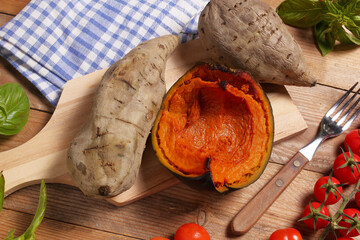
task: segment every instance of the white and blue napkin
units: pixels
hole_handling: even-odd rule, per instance
[[[55,107],[64,85],[69,80],[108,67],[140,43],[146,40],[159,36],[169,34],[178,34],[184,42],[197,37],[197,26],[199,15],[209,0],[74,0],[61,0],[57,1],[47,0],[32,0],[19,14],[3,26],[0,30],[0,55],[9,61],[13,66],[36,86]]]

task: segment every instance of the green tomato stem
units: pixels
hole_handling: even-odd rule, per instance
[[[342,216],[344,210],[348,203],[354,196],[357,193],[360,186],[360,177],[351,193],[347,196],[343,195],[338,189],[336,189],[337,191],[340,195],[342,197],[343,201],[338,210],[334,216],[330,217],[330,221],[324,232],[320,238],[320,240],[325,240],[327,235],[329,234],[330,230],[335,234],[336,234],[335,231],[337,225],[339,221],[339,217]],[[356,164],[354,164],[358,172],[359,173],[360,173],[358,164],[354,163]]]

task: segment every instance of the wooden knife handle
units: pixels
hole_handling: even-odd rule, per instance
[[[252,227],[272,204],[280,195],[299,173],[301,171],[308,161],[300,152],[297,152],[288,162],[267,184],[253,199],[244,206],[234,218],[231,224],[231,226],[233,233],[239,235],[244,234],[249,231]]]

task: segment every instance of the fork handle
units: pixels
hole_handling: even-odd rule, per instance
[[[243,207],[233,219],[231,224],[231,228],[233,233],[239,235],[244,234],[249,231],[252,227],[286,188],[295,178],[300,172],[308,162],[308,159],[299,152],[297,152],[284,166],[263,188],[254,198]]]

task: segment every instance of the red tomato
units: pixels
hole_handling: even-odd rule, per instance
[[[337,240],[353,240],[353,238],[343,237],[339,237],[341,238],[337,238]]]
[[[206,229],[199,225],[194,223],[188,223],[179,227],[176,232],[174,238],[174,240],[210,240],[210,238],[209,234],[206,230]]]
[[[330,222],[324,219],[318,218],[316,222],[316,230],[322,228],[326,227],[328,224]],[[314,218],[310,218],[303,221],[305,225],[309,227],[310,228],[314,229]],[[305,208],[302,216],[303,218],[311,214],[310,204],[308,204]],[[330,216],[328,208],[324,205],[320,211],[321,214],[328,216]],[[316,202],[312,202],[311,204],[314,209],[318,209],[321,204],[322,203]]]
[[[346,151],[349,151],[349,146],[353,153],[354,153],[360,156],[360,129],[356,129],[351,131],[346,135],[344,142],[344,146]]]
[[[151,240],[170,240],[170,239],[163,237],[155,237],[153,238],[149,239]]]
[[[325,201],[325,197],[328,184],[329,176],[326,176],[322,177],[315,183],[314,188],[314,193],[316,198],[319,202],[323,202]],[[340,194],[334,189],[331,189],[331,190],[328,195],[327,199],[325,203],[327,205],[331,205],[337,203],[341,198]],[[340,184],[339,180],[333,177],[332,178],[332,184]],[[343,193],[343,188],[341,187],[337,187],[338,190],[342,193]]]
[[[300,233],[297,229],[293,228],[288,228],[284,229],[281,229],[277,230],[271,234],[269,240],[302,240],[302,237]]]
[[[345,183],[349,185],[354,184],[358,181],[359,177],[359,173],[353,163],[348,166],[342,167],[350,161],[360,162],[360,157],[357,155],[353,153],[351,158],[350,156],[352,155],[348,152],[344,152],[346,153],[342,153],[336,157],[335,162],[334,160],[333,171],[335,176],[341,183]]]
[[[355,229],[351,230],[349,234],[347,234],[348,230],[346,229],[340,229],[336,230],[343,236],[348,237],[355,237],[359,235],[358,231]],[[357,214],[359,219],[360,215],[360,211],[356,209],[350,208],[346,208],[348,209],[344,209],[343,212],[344,213],[353,218],[355,217],[355,214]],[[337,224],[340,226],[347,227],[348,229],[351,225],[351,224],[344,221],[343,221],[344,219],[348,219],[347,217],[343,217],[343,220],[342,220]]]

